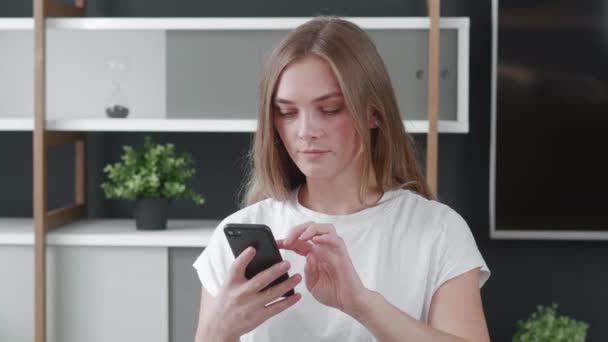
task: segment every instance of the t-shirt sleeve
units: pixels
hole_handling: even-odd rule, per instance
[[[202,285],[212,296],[216,296],[224,282],[230,266],[234,259],[234,257],[223,232],[224,220],[216,228],[213,233],[207,246],[196,260],[193,265],[197,273]]]
[[[480,289],[490,276],[490,271],[477,247],[475,240],[467,223],[458,213],[450,209],[442,226],[438,237],[436,241],[435,251],[436,255],[435,270],[436,270],[434,291],[438,289],[447,281],[466,272],[480,267]]]

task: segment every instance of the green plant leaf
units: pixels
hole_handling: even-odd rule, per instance
[[[554,303],[550,306],[537,306],[536,312],[535,310],[526,321],[518,321],[517,324],[518,329],[512,340],[514,342],[585,342],[587,331],[589,327],[587,323],[564,316],[557,316],[557,304]]]
[[[100,185],[107,198],[115,198],[133,200],[145,197],[160,197],[188,199],[199,205],[204,203],[203,197],[188,187],[187,182],[196,172],[192,157],[186,152],[178,153],[173,143],[160,144],[153,141],[150,136],[145,136],[143,145],[135,146],[123,146],[123,153],[120,158],[121,162],[106,165],[103,170],[108,179]]]

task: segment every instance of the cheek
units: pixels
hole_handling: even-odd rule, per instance
[[[341,142],[344,148],[348,147],[352,149],[356,149],[360,143],[360,139],[356,130],[350,118],[345,116],[333,124],[332,130],[335,134],[336,138]]]

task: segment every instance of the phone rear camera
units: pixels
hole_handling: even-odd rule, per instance
[[[239,230],[231,229],[227,229],[226,232],[227,235],[232,237],[241,236],[241,231]]]

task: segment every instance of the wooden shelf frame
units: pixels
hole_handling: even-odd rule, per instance
[[[438,167],[438,127],[439,105],[439,57],[440,39],[439,28],[440,6],[440,0],[428,0],[428,9],[431,23],[431,27],[429,37],[429,51],[428,55],[429,65],[428,91],[427,96],[428,120],[427,148],[426,152],[426,174],[428,185],[433,196],[437,197]]]
[[[46,56],[46,31],[48,27],[82,29],[125,29],[132,28],[143,29],[142,22],[136,23],[122,20],[122,25],[116,25],[116,18],[113,26],[105,25],[103,19],[94,20],[88,19],[77,20],[47,19],[49,17],[71,17],[84,16],[86,12],[86,0],[75,0],[74,5],[68,5],[50,0],[33,0],[34,10],[33,24],[35,45],[34,52],[34,74],[35,116],[33,124],[33,190],[35,263],[35,342],[46,342],[46,234],[50,230],[78,220],[84,217],[86,211],[85,190],[85,165],[86,141],[84,132],[52,132],[47,129],[46,108],[46,72],[45,68]],[[438,124],[439,72],[439,29],[441,22],[450,20],[439,19],[440,7],[440,0],[427,0],[429,11],[429,18],[421,18],[417,23],[424,29],[430,20],[429,56],[428,108],[429,112],[427,142],[427,180],[434,196],[437,192]],[[75,149],[75,204],[66,207],[48,211],[46,202],[47,192],[47,150],[49,146],[73,144]],[[283,25],[291,27],[307,20],[307,17],[276,20],[275,25],[278,29]],[[350,18],[361,26],[370,27],[374,26],[374,21],[367,18]],[[268,18],[247,19],[250,25],[267,25]],[[182,20],[174,23],[182,23],[183,27],[174,27],[171,29],[189,29],[202,28],[189,26],[192,22]],[[14,29],[28,29],[29,23],[21,21],[15,21]],[[18,130],[28,125],[18,120],[11,122]],[[149,29],[159,29],[153,24]],[[91,26],[85,27],[88,22]]]
[[[51,0],[33,0],[34,16],[34,85],[35,112],[33,135],[33,199],[35,266],[35,342],[46,342],[46,233],[52,229],[77,220],[85,216],[86,205],[85,200],[85,144],[84,133],[50,133],[46,129],[46,18],[52,16],[84,16],[86,7],[85,0],[75,0],[74,5],[69,5]],[[50,145],[75,144],[75,204],[62,208],[49,211],[47,207],[47,150]]]

